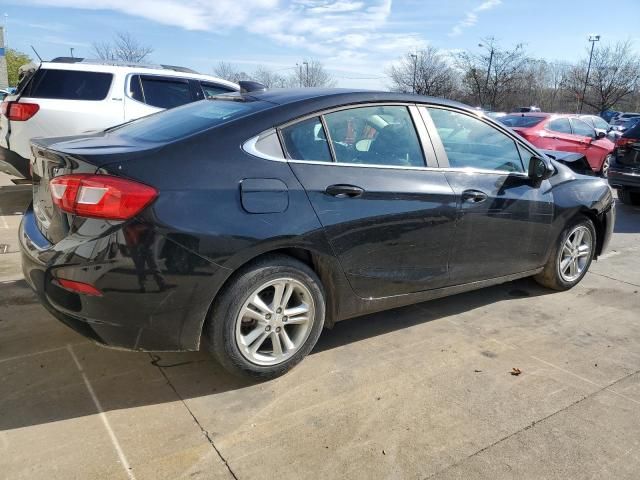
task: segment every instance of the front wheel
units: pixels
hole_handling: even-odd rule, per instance
[[[585,217],[581,216],[568,224],[560,236],[542,272],[534,277],[537,282],[546,287],[561,291],[570,289],[579,283],[587,272],[595,254],[596,240],[596,232],[592,221]]]
[[[325,312],[325,299],[322,284],[313,270],[306,265],[290,257],[279,255],[264,259],[235,274],[229,286],[214,303],[206,332],[210,349],[219,362],[231,373],[263,379],[273,378],[283,374],[302,360],[313,348],[323,328]]]

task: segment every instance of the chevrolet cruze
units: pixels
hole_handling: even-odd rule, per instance
[[[611,190],[603,179],[579,175],[541,153],[514,132],[462,104],[426,97],[370,91],[301,89],[228,94],[153,115],[93,135],[32,141],[33,202],[24,216],[20,230],[24,275],[46,308],[69,327],[102,344],[137,350],[196,350],[202,341],[229,371],[266,379],[284,373],[311,351],[323,329],[340,320],[531,276],[547,287],[561,291],[575,286],[608,243],[615,219]]]

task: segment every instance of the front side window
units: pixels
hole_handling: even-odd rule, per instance
[[[38,69],[22,93],[24,97],[48,99],[97,101],[106,99],[114,76],[110,73],[51,69]]]
[[[573,133],[576,135],[588,137],[595,138],[595,133],[593,128],[583,121],[575,118],[571,120],[573,127]]]
[[[451,168],[469,168],[513,172],[524,172],[523,164],[515,141],[507,135],[482,121],[469,115],[453,111],[436,108],[427,108],[444,146]]]
[[[572,134],[571,126],[567,118],[557,118],[552,120],[547,124],[546,129],[552,131],[561,133]]]
[[[286,152],[289,159],[298,160],[332,162],[332,159],[325,133],[319,117],[315,117],[298,122],[282,129],[281,134]]]
[[[608,130],[609,126],[607,122],[603,119],[599,117],[593,117],[593,123],[595,128],[603,129],[604,130]]]
[[[324,116],[337,163],[341,163],[425,167],[424,158],[418,137],[409,112],[406,106],[373,106],[347,109],[328,114]]]
[[[167,109],[173,108],[193,101],[190,88],[188,81],[165,77],[145,76],[141,76],[141,85],[145,103],[155,107]]]

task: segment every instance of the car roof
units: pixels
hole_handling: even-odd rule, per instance
[[[65,70],[112,73],[118,71],[122,72],[126,74],[133,73],[155,75],[160,75],[170,77],[196,79],[206,81],[211,81],[238,90],[239,86],[237,84],[214,76],[201,74],[181,67],[174,67],[158,65],[153,65],[129,63],[86,60],[74,62],[59,60],[48,62],[41,62],[40,68],[48,69]]]
[[[513,113],[508,113],[507,116],[512,116],[533,117],[540,117],[544,118],[552,116],[557,114],[548,113],[544,112],[511,112]]]
[[[279,105],[310,102],[320,99],[324,100],[328,103],[334,103],[338,105],[345,104],[374,102],[428,103],[454,107],[476,112],[473,108],[461,103],[440,98],[413,94],[361,89],[335,88],[289,88],[285,89],[271,89],[263,91],[255,91],[244,94],[256,99]]]

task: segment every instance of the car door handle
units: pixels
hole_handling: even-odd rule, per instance
[[[483,192],[476,190],[466,190],[462,192],[462,201],[466,203],[470,203],[475,204],[483,202],[489,197]]]
[[[345,184],[338,184],[334,185],[331,185],[326,188],[325,192],[329,195],[339,198],[353,198],[361,196],[364,192],[363,188],[357,186]]]

